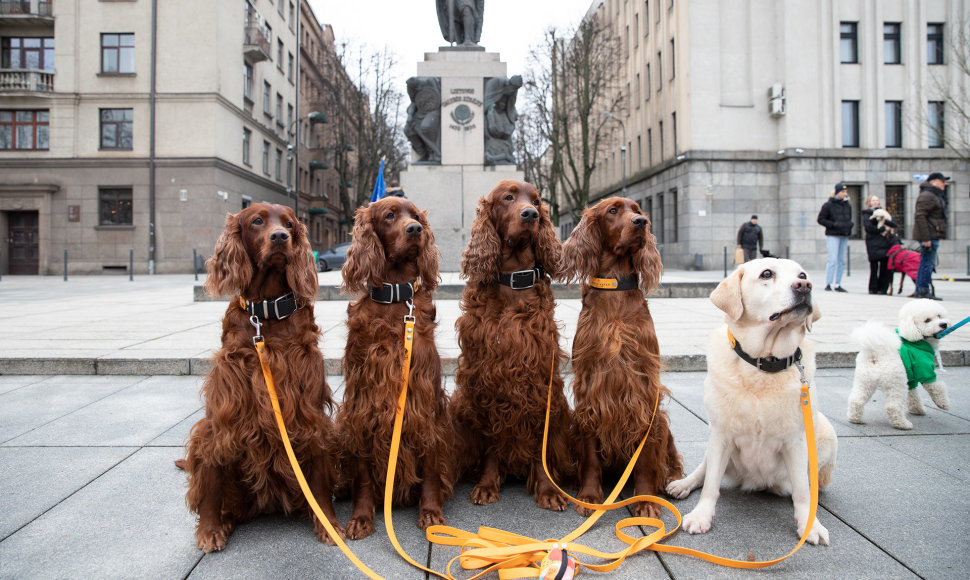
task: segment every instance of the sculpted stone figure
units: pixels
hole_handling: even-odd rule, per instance
[[[440,79],[436,77],[411,77],[406,81],[407,89],[411,102],[407,110],[407,118],[405,126],[405,134],[417,155],[416,162],[441,163],[440,138],[441,116],[441,96]]]
[[[463,46],[474,46],[480,42],[482,28],[484,7],[484,0],[436,0],[437,13],[439,24],[442,34],[446,41]]]
[[[515,164],[515,160],[511,138],[518,117],[515,107],[517,91],[523,86],[522,76],[516,75],[510,78],[498,77],[488,79],[485,84],[485,91],[484,108],[486,121],[485,130],[485,165],[508,164]]]

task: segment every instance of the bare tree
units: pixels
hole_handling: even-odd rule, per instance
[[[577,222],[589,199],[591,178],[603,149],[612,139],[609,115],[619,114],[625,100],[616,83],[622,43],[596,13],[590,15],[569,35],[561,37],[555,27],[547,30],[542,44],[532,50],[532,64],[527,83],[527,127],[540,132],[541,139],[548,143],[547,149],[536,143],[530,145],[530,156],[523,159],[528,174],[542,175],[552,197],[564,200],[559,212],[571,214]]]
[[[945,55],[951,66],[943,67],[931,67],[930,72],[931,86],[938,99],[943,102],[942,123],[927,117],[927,126],[931,136],[935,136],[945,147],[955,153],[964,161],[970,161],[970,20],[966,20],[949,27],[949,34],[945,39]]]

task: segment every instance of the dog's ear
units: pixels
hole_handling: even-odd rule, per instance
[[[501,243],[496,229],[492,221],[492,203],[486,198],[482,196],[479,200],[476,210],[476,218],[471,227],[470,240],[462,255],[461,268],[461,277],[476,282],[497,277],[499,273],[499,261],[501,253]]]
[[[563,243],[561,277],[564,282],[580,281],[597,274],[602,243],[602,237],[598,222],[595,208],[586,208],[579,223],[573,230],[567,240]]]
[[[736,321],[740,319],[744,312],[744,308],[741,293],[741,283],[744,273],[744,265],[739,265],[734,272],[721,282],[709,296],[714,305],[725,313],[732,321]]]
[[[907,308],[905,304],[899,313],[899,327],[898,325],[899,336],[907,340],[914,342],[921,340],[924,338],[922,333],[916,325],[916,317],[913,312],[912,307]]]
[[[243,290],[251,281],[253,274],[253,265],[243,242],[241,228],[237,214],[227,214],[224,229],[216,243],[213,256],[207,261],[207,269],[208,275],[204,285],[206,293],[212,297],[227,296],[235,294]]]
[[[292,233],[294,255],[290,257],[290,261],[286,268],[286,276],[288,285],[299,298],[302,304],[312,304],[316,299],[319,288],[319,281],[313,257],[312,249],[308,239],[306,226],[294,218]]]
[[[820,319],[821,315],[820,308],[818,302],[813,300],[812,306],[813,308],[812,315],[805,320],[805,325],[807,332],[811,332],[812,330],[813,323]]]
[[[534,244],[537,263],[542,265],[545,271],[555,280],[560,279],[562,264],[562,244],[551,221],[547,204],[540,201],[539,211],[540,215],[539,225]]]
[[[346,261],[342,269],[343,285],[342,291],[350,293],[360,293],[366,290],[365,286],[382,284],[386,260],[383,246],[372,224],[372,212],[370,207],[361,207],[356,211],[354,226],[352,230],[352,243],[347,252]]]
[[[661,257],[656,245],[656,239],[654,235],[651,231],[651,221],[648,217],[648,230],[646,236],[646,242],[642,248],[638,251],[634,257],[634,266],[640,275],[640,286],[643,291],[648,294],[653,291],[659,286],[663,269]]]
[[[427,218],[427,210],[417,212],[418,217],[418,221],[422,226],[428,237],[424,249],[419,255],[417,259],[418,270],[422,285],[430,291],[434,291],[437,287],[440,280],[439,267],[440,257],[440,252],[435,243],[435,239]]]

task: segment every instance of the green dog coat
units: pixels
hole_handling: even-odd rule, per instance
[[[909,390],[915,389],[921,383],[925,384],[936,382],[935,361],[935,353],[933,347],[925,340],[911,341],[900,336],[901,342],[899,353],[906,371]]]

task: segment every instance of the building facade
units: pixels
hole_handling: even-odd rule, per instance
[[[131,256],[134,273],[172,273],[193,271],[193,249],[210,256],[227,214],[259,201],[297,205],[297,196],[288,185],[294,177],[287,142],[298,117],[297,86],[297,0],[234,0],[223,2],[199,2],[192,0],[2,0],[0,4],[0,225],[3,238],[2,273],[49,274],[61,272],[66,258],[69,273],[87,274],[128,270]]]
[[[593,177],[592,200],[621,193],[621,187],[649,213],[668,267],[718,269],[733,252],[738,226],[756,213],[765,233],[765,247],[775,255],[788,256],[815,270],[824,267],[826,256],[823,228],[816,223],[817,213],[837,182],[848,183],[856,224],[850,244],[850,263],[863,270],[867,261],[859,210],[868,195],[877,195],[902,226],[904,239],[911,228],[919,183],[929,172],[940,171],[953,178],[949,187],[949,239],[940,243],[940,266],[951,271],[968,263],[970,166],[945,144],[952,141],[967,143],[968,123],[955,114],[943,115],[948,95],[968,95],[970,78],[960,71],[950,33],[970,23],[970,0],[604,0],[593,4],[589,12],[606,20],[623,45],[621,82],[626,104],[615,125],[616,145],[603,157]]]

